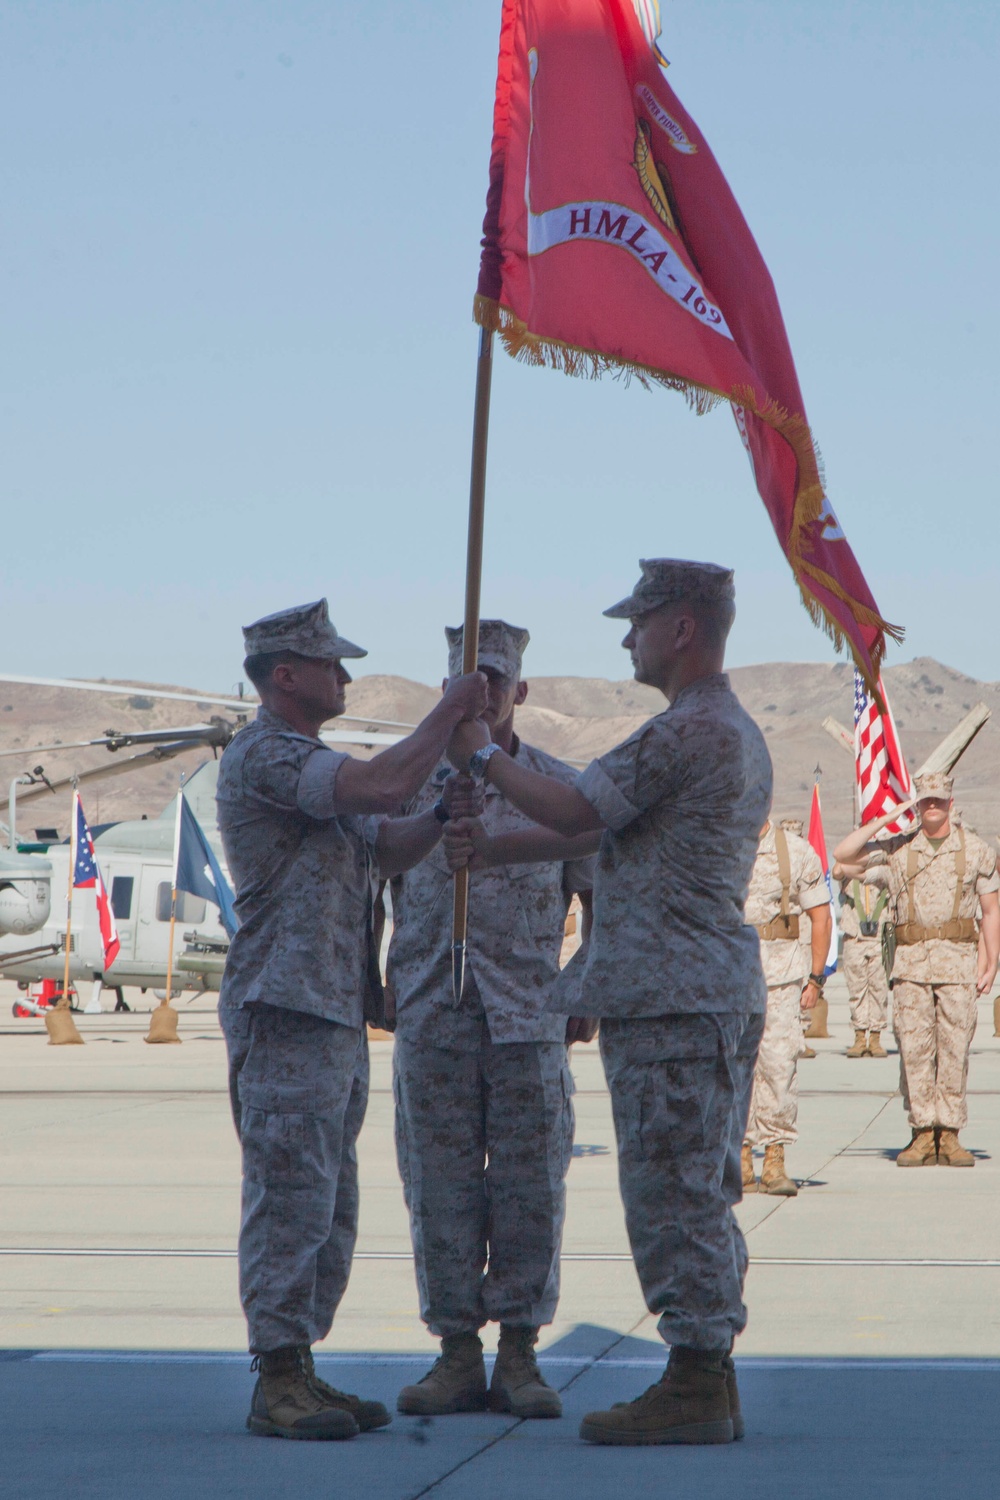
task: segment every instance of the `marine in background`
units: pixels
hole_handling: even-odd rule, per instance
[[[821,995],[832,926],[829,893],[818,856],[805,839],[768,821],[762,829],[746,903],[746,920],[757,929],[767,993],[766,1021],[755,1068],[749,1118],[741,1155],[743,1191],[794,1197],[799,1189],[786,1172],[784,1151],[798,1139],[798,1103],[797,1062],[803,1051],[802,1012],[812,1009]],[[764,1159],[758,1186],[753,1159],[753,1148],[763,1148]],[[804,917],[808,920],[809,949],[800,940]]]
[[[896,1157],[897,1166],[974,1167],[975,1157],[960,1143],[959,1134],[968,1125],[967,1086],[969,1055],[977,1021],[978,999],[991,991],[1000,953],[1000,887],[994,851],[971,829],[954,820],[953,780],[941,772],[916,777],[914,789],[920,824],[911,831],[881,839],[875,837],[899,816],[898,807],[847,836],[834,851],[836,879],[859,879],[872,869],[885,870],[893,906],[896,948],[891,978],[894,1030],[900,1052],[902,1093],[911,1128],[911,1140]]]
[[[888,1055],[882,1043],[882,1033],[888,1023],[888,981],[883,955],[882,936],[890,915],[890,894],[885,870],[874,866],[860,878],[841,879],[839,897],[842,940],[840,969],[847,984],[854,1041],[845,1054],[850,1058],[872,1057],[884,1058]]]
[[[489,1409],[537,1419],[562,1415],[559,1394],[545,1383],[533,1354],[540,1327],[552,1322],[557,1307],[566,1177],[572,1153],[574,1119],[567,1043],[592,1038],[597,1023],[575,1021],[545,1009],[558,971],[567,911],[574,892],[589,910],[592,859],[495,866],[471,874],[465,982],[460,1000],[453,995],[451,956],[454,879],[441,848],[392,883],[394,925],[387,973],[396,1006],[394,1066],[397,1156],[410,1218],[421,1318],[441,1341],[441,1355],[423,1380],[400,1391],[397,1409],[411,1415],[432,1416]],[[514,716],[528,694],[520,671],[529,631],[492,618],[480,624],[477,666],[488,682],[488,703],[481,720],[515,764],[569,785],[577,772],[517,737]],[[499,837],[534,826],[495,786],[486,784],[480,823],[489,834]],[[451,769],[444,760],[406,810],[415,816],[437,809]],[[488,1392],[480,1331],[489,1320],[500,1324],[498,1353]],[[462,673],[464,630],[447,629],[449,684]]]
[[[814,1022],[823,1009],[819,1004],[810,1010],[801,1010],[801,1021],[803,1036],[803,1045],[799,1060],[811,1060],[817,1057],[817,1051],[809,1045],[809,1035],[828,1035],[825,1026],[819,1030],[814,1029]],[[786,817],[779,820],[778,826],[786,833],[791,833],[801,838],[805,836],[803,819],[790,817]],[[806,968],[811,967],[811,944],[809,926],[805,924],[800,926],[800,940],[806,951]]]

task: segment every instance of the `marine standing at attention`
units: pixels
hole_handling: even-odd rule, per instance
[[[832,924],[828,887],[817,855],[805,839],[768,821],[762,830],[746,904],[746,918],[757,930],[767,991],[766,1023],[755,1068],[749,1119],[741,1155],[743,1192],[757,1191],[752,1147],[765,1149],[759,1191],[774,1195],[795,1196],[799,1188],[785,1171],[784,1148],[797,1140],[797,1062],[804,1050],[801,1015],[814,1007],[822,992]],[[800,939],[801,914],[808,915],[810,946],[807,950]]]
[[[344,712],[345,660],[367,653],[337,635],[324,600],[268,616],[244,629],[245,671],[262,698],[256,718],[236,735],[221,759],[217,791],[219,828],[235,888],[239,925],[227,958],[218,1007],[229,1059],[230,1091],[243,1162],[242,1216],[239,1239],[240,1290],[258,1379],[247,1424],[254,1434],[300,1439],[343,1439],[390,1421],[385,1406],[336,1391],[316,1375],[310,1346],[327,1335],[349,1277],[357,1228],[358,1188],[355,1144],[364,1118],[368,1088],[366,1019],[379,1020],[382,995],[372,934],[372,886],[375,870],[388,877],[424,857],[440,839],[441,824],[431,811],[406,820],[371,816],[398,812],[437,765],[454,726],[486,707],[486,683],[478,672],[452,681],[440,702],[407,739],[365,762],[334,751],[318,738],[322,723]],[[442,794],[455,811],[470,811],[450,782]]]
[[[914,788],[920,823],[914,830],[876,841],[875,835],[898,817],[899,807],[848,835],[835,849],[834,878],[857,879],[873,868],[885,869],[894,907],[896,951],[892,974],[893,1024],[900,1051],[902,1087],[912,1133],[910,1142],[896,1157],[898,1167],[937,1165],[972,1168],[975,1158],[958,1141],[968,1119],[966,1095],[969,1053],[977,1021],[978,1000],[992,989],[1000,952],[1000,887],[994,851],[971,830],[952,822],[953,781],[941,772],[916,777]]]
[[[611,1094],[618,1148],[620,1185],[633,1255],[648,1306],[671,1350],[665,1376],[638,1399],[585,1417],[580,1436],[603,1444],[724,1443],[743,1434],[731,1348],[747,1319],[742,1292],[747,1263],[746,1245],[731,1208],[741,1197],[740,1155],[766,1001],[757,934],[744,920],[744,906],[760,830],[770,810],[772,767],[762,734],[736,698],[723,671],[725,643],[735,614],[733,574],[715,565],[659,559],[641,562],[642,576],[631,595],[604,613],[631,622],[623,646],[630,652],[637,681],[659,688],[669,707],[581,773],[573,786],[524,768],[495,744],[481,722],[458,726],[448,751],[454,765],[483,776],[543,828],[500,839],[497,851],[476,823],[457,823],[445,842],[455,863],[567,858],[598,846],[592,939],[562,972],[549,1004],[557,1012],[601,1017],[601,1050]]]
[[[881,1037],[888,1020],[888,984],[882,949],[882,934],[889,917],[889,894],[886,870],[875,865],[860,879],[842,880],[840,888],[840,927],[843,938],[840,967],[848,988],[851,1023],[854,1030],[854,1041],[845,1053],[848,1058],[868,1057],[883,1058],[887,1056]]]
[[[545,1003],[557,977],[569,900],[578,891],[587,911],[593,875],[591,860],[494,867],[471,876],[465,984],[460,1001],[453,994],[451,962],[453,883],[446,857],[438,850],[392,883],[394,929],[387,967],[396,1006],[396,1033],[393,1057],[398,1161],[410,1216],[421,1318],[442,1343],[442,1354],[425,1378],[400,1392],[398,1410],[425,1416],[490,1409],[527,1417],[558,1417],[561,1398],[542,1379],[533,1353],[540,1325],[551,1323],[557,1307],[566,1177],[573,1145],[572,1077],[568,1065],[567,1042],[590,1039],[597,1027],[546,1011]],[[492,738],[519,765],[569,785],[577,774],[555,758],[517,738],[514,711],[528,695],[520,667],[529,632],[495,619],[480,622],[477,665],[488,681],[488,704],[482,716]],[[482,825],[495,836],[534,825],[493,786],[486,786]],[[436,806],[450,769],[445,760],[407,809],[415,815]],[[498,1353],[488,1394],[480,1331],[488,1320],[501,1324]],[[461,672],[464,630],[447,629],[451,681]]]

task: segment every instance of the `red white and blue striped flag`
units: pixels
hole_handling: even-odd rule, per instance
[[[878,691],[884,705],[884,713],[867,689],[859,672],[855,671],[854,737],[857,812],[860,827],[912,797],[912,786],[882,679],[878,680]],[[904,832],[912,826],[915,814],[909,810],[900,815],[899,820],[886,826],[889,833]]]
[[[97,863],[92,836],[85,818],[78,792],[74,792],[73,859],[73,889],[94,889],[104,956],[104,971],[108,970],[114,962],[120,950],[120,943],[105,886]]]

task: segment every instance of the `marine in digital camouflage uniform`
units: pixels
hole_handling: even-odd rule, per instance
[[[245,669],[263,699],[256,718],[236,735],[221,759],[217,792],[219,827],[235,889],[239,924],[228,955],[218,1005],[229,1058],[231,1100],[243,1161],[242,1215],[239,1239],[240,1291],[259,1374],[247,1424],[254,1433],[302,1439],[342,1439],[390,1421],[383,1405],[337,1392],[316,1376],[310,1346],[327,1335],[348,1280],[357,1227],[358,1195],[356,1144],[367,1101],[368,1061],[365,1020],[380,1016],[381,991],[372,938],[372,887],[377,865],[389,874],[429,852],[440,836],[440,823],[430,816],[388,821],[375,816],[400,807],[436,764],[456,722],[485,704],[485,682],[477,673],[459,680],[408,740],[366,763],[334,751],[318,737],[322,722],[344,712],[344,687],[351,680],[341,662],[367,653],[336,633],[324,600],[267,617],[244,629]]]
[[[757,1191],[751,1148],[763,1146],[765,1154],[759,1190],[777,1195],[794,1196],[798,1187],[785,1171],[784,1148],[797,1140],[797,1062],[804,1049],[801,1020],[803,1006],[814,1005],[822,990],[823,968],[829,948],[831,924],[829,893],[818,856],[805,839],[767,822],[761,835],[746,902],[746,918],[757,930],[767,991],[766,1023],[755,1067],[752,1099],[742,1157],[743,1191]],[[810,947],[801,942],[803,914],[808,918]]]
[[[483,769],[487,780],[545,829],[490,840],[474,825],[445,832],[451,859],[490,863],[581,852],[598,844],[592,937],[562,973],[549,1003],[554,1009],[601,1016],[601,1050],[612,1098],[618,1148],[620,1185],[632,1249],[643,1292],[671,1352],[665,1377],[636,1401],[585,1417],[580,1436],[599,1443],[727,1442],[743,1430],[730,1349],[747,1318],[742,1295],[747,1249],[732,1210],[741,1197],[740,1155],[766,998],[757,934],[744,921],[744,906],[759,835],[772,799],[771,763],[763,737],[734,695],[722,670],[726,638],[735,612],[732,572],[714,565],[660,559],[644,561],[636,589],[605,614],[631,620],[625,640],[639,681],[661,689],[670,707],[581,773],[573,787],[533,774],[484,740],[480,725],[460,726],[448,751],[453,764]]]
[[[896,948],[892,979],[894,1029],[900,1052],[902,1089],[912,1131],[911,1142],[897,1157],[898,1166],[974,1166],[974,1156],[961,1145],[958,1134],[968,1123],[966,1095],[969,1054],[977,1020],[977,1001],[992,988],[1000,945],[1000,887],[994,851],[971,830],[952,821],[953,782],[941,772],[915,778],[915,791],[921,823],[912,831],[878,840],[874,836],[898,817],[898,808],[849,835],[835,851],[837,877],[852,878],[874,868],[885,870],[894,908]]]
[[[470,877],[465,987],[460,1002],[453,995],[451,955],[454,877],[440,848],[392,883],[393,927],[387,975],[397,1011],[394,1062],[397,1154],[410,1216],[421,1317],[442,1342],[442,1356],[423,1380],[399,1393],[399,1410],[413,1414],[434,1415],[485,1408],[487,1397],[480,1330],[488,1320],[500,1323],[500,1346],[489,1395],[490,1407],[524,1416],[559,1416],[559,1396],[544,1383],[531,1354],[540,1325],[552,1323],[558,1299],[560,1250],[573,1131],[572,1078],[567,1061],[567,1018],[544,1010],[559,968],[567,909],[575,891],[589,907],[592,860],[502,866],[474,873]],[[519,764],[570,784],[576,773],[552,756],[522,742],[514,731],[514,712],[528,692],[519,675],[528,632],[495,619],[480,624],[478,666],[490,683],[485,721]],[[486,787],[483,826],[497,834],[533,826],[495,787]],[[444,762],[407,809],[416,814],[434,806],[451,769]],[[464,632],[448,629],[449,673],[461,672]]]
[[[842,946],[839,966],[848,987],[851,1023],[854,1030],[854,1041],[845,1054],[852,1059],[865,1056],[882,1057],[887,1056],[880,1036],[888,1021],[888,983],[882,951],[882,932],[890,916],[890,898],[885,870],[876,866],[869,869],[861,880],[844,880],[840,886],[840,923]]]

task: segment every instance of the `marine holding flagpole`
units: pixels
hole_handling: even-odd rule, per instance
[[[257,1380],[246,1425],[253,1434],[303,1440],[340,1440],[386,1425],[391,1418],[383,1404],[338,1391],[317,1376],[311,1346],[328,1335],[349,1277],[358,1223],[357,1143],[369,1094],[366,1021],[386,1024],[372,922],[374,884],[410,868],[437,846],[443,826],[432,809],[408,818],[393,816],[417,794],[440,761],[454,728],[486,708],[486,678],[477,672],[457,676],[412,735],[365,762],[333,750],[318,737],[322,724],[345,711],[344,689],[351,680],[343,661],[368,654],[336,631],[324,599],[259,619],[244,629],[245,670],[262,700],[255,719],[237,734],[221,757],[217,793],[219,830],[234,886],[237,919],[220,990],[219,1013],[228,1053],[230,1093],[243,1170],[239,1257],[240,1290]],[[442,788],[443,809],[457,815],[477,807],[453,777]]]

